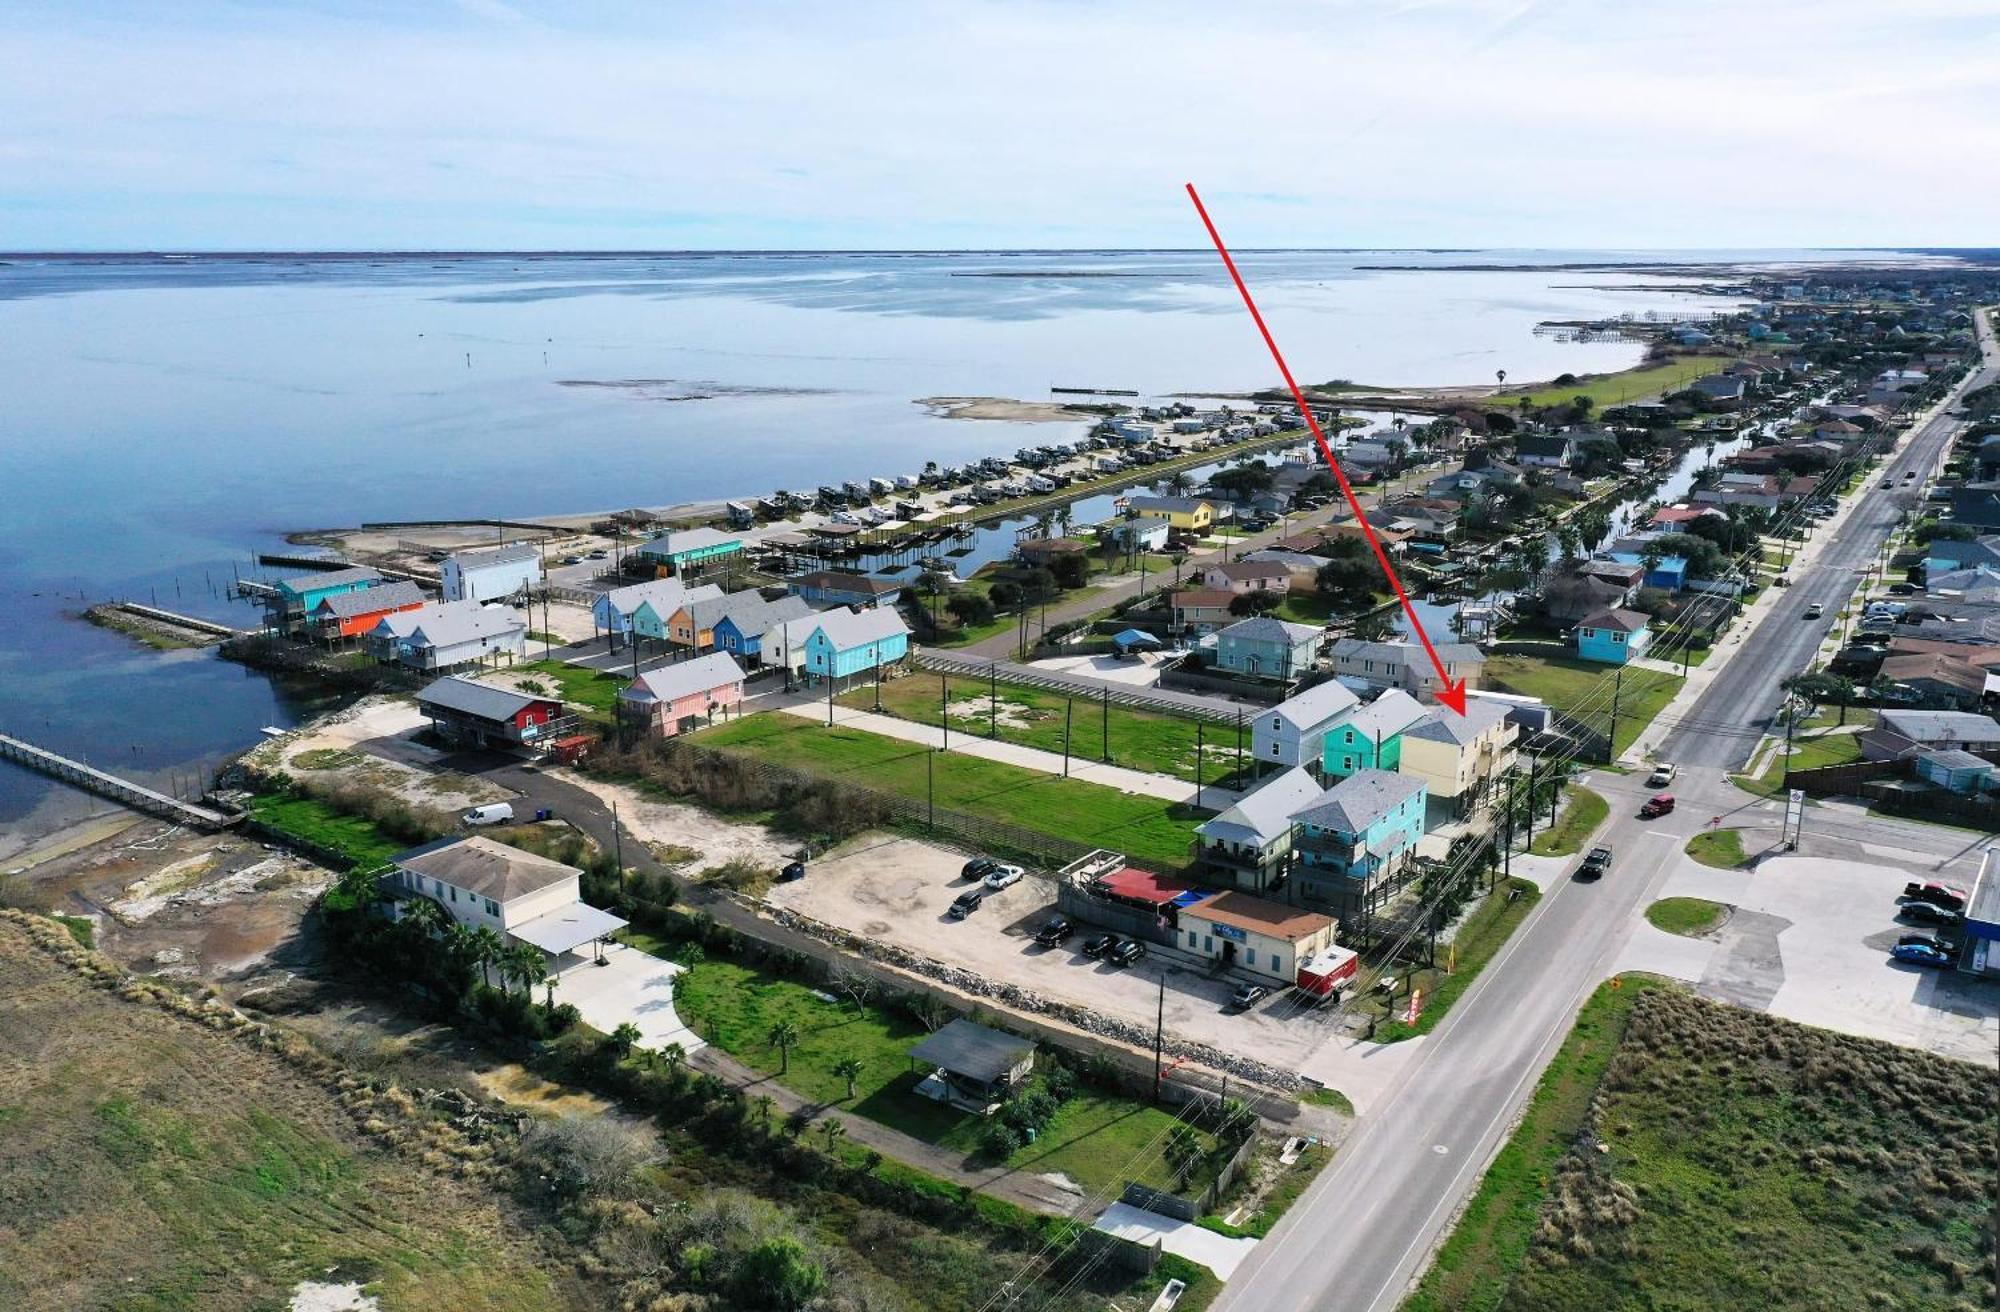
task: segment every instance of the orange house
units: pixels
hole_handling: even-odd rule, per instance
[[[310,615],[316,632],[324,640],[363,636],[372,631],[384,616],[417,608],[427,604],[428,599],[415,584],[405,581],[385,581],[377,585],[325,597]]]

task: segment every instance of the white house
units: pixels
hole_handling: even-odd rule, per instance
[[[559,960],[578,948],[604,938],[628,922],[581,901],[579,869],[481,836],[452,836],[401,852],[390,859],[394,869],[386,878],[391,894],[401,900],[419,896],[435,902],[458,922],[472,928],[489,927],[510,943],[526,943]]]
[[[509,598],[536,587],[541,577],[540,555],[536,545],[526,542],[515,542],[489,548],[456,552],[446,557],[442,566],[442,595],[445,601],[493,601]]]
[[[1318,766],[1325,737],[1333,727],[1348,717],[1360,703],[1356,694],[1337,680],[1329,680],[1294,696],[1268,710],[1259,713],[1253,725],[1254,756],[1259,763],[1287,767]]]
[[[368,636],[374,655],[423,671],[446,671],[475,664],[517,659],[525,653],[527,625],[510,607],[462,601],[438,603],[386,615]]]
[[[1293,815],[1317,801],[1323,790],[1313,772],[1297,767],[1274,777],[1241,798],[1235,805],[1197,827],[1199,860],[1219,882],[1225,881],[1247,890],[1263,892],[1279,887],[1286,873],[1292,848]]]

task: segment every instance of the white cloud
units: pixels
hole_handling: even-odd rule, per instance
[[[1412,3],[922,3],[536,10],[485,0],[410,20],[399,10],[215,10],[201,23],[153,21],[146,12],[29,14],[1,33],[0,246],[650,246],[1195,245],[1200,237],[1179,188],[1192,179],[1216,200],[1217,220],[1238,245],[1690,246],[1990,243],[2000,187],[1987,140],[2000,116],[2000,19],[1989,0],[1740,4],[1717,0],[1640,7],[1617,0],[1416,0]]]

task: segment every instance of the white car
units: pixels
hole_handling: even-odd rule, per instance
[[[1648,778],[1647,783],[1649,787],[1663,787],[1672,783],[1677,774],[1677,766],[1671,763],[1662,762],[1657,764]]]
[[[1024,871],[1018,866],[1001,864],[986,875],[982,882],[989,891],[1000,891],[1020,881],[1024,876]]]

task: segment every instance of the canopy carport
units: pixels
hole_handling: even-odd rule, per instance
[[[509,936],[559,958],[583,945],[604,939],[629,922],[606,911],[578,901],[535,917],[509,929]]]

